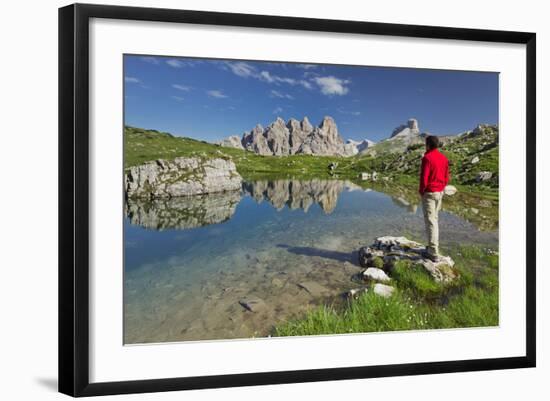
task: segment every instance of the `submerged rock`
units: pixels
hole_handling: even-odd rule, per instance
[[[308,282],[302,282],[298,284],[298,286],[306,291],[312,295],[312,296],[317,297],[327,294],[329,291],[327,288],[321,285],[316,282],[310,281],[306,281]]]
[[[256,297],[250,297],[248,298],[239,300],[239,304],[248,311],[253,312],[259,312],[265,309],[266,305],[263,299]]]
[[[145,198],[168,198],[180,196],[197,195],[220,192],[241,190],[242,180],[233,161],[220,158],[204,159],[196,157],[188,158],[181,157],[170,161],[160,159],[129,168],[125,176],[125,189],[128,197]]]
[[[310,281],[306,282],[302,282],[298,284],[298,286],[306,291],[311,294],[311,295],[316,297],[328,292],[328,290],[323,286],[313,281]]]

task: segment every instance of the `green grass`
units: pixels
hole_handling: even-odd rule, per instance
[[[315,156],[311,155],[263,156],[247,151],[225,147],[185,137],[175,137],[168,133],[127,126],[124,131],[125,155],[125,168],[158,159],[173,159],[177,157],[195,157],[210,158],[219,157],[231,159],[235,162],[238,172],[247,180],[263,178],[329,178],[356,179],[361,173],[376,171],[382,176],[388,177],[394,182],[416,185],[420,161],[423,154],[423,146],[419,144],[410,145],[406,151],[394,153],[390,152],[392,141],[385,141],[375,145],[377,155],[363,154],[352,157]],[[498,191],[498,143],[496,131],[488,130],[486,134],[474,137],[466,135],[444,146],[442,150],[448,157],[451,163],[452,184],[459,186],[461,190],[482,193],[494,193]],[[475,177],[478,171],[492,171],[494,176],[488,183],[475,183]],[[471,159],[476,155],[480,155],[480,162],[472,166]],[[339,166],[331,173],[328,167],[333,161]]]
[[[391,297],[383,298],[370,291],[343,305],[323,305],[312,310],[302,317],[276,327],[272,333],[276,336],[285,336],[331,334],[404,330],[453,328],[495,326],[499,324],[498,256],[485,249],[474,246],[461,246],[449,253],[455,258],[456,268],[462,277],[455,283],[451,285],[437,284],[424,272],[409,264],[400,263],[392,274],[397,289]]]
[[[295,155],[283,157],[263,156],[247,151],[217,145],[184,137],[175,137],[167,133],[132,127],[125,127],[124,139],[125,143],[125,168],[142,164],[148,161],[159,159],[173,159],[177,157],[226,158],[234,161],[240,174],[247,180],[277,178],[335,178],[329,172],[328,166],[332,161],[341,164],[346,162],[345,158],[338,157],[303,155]]]
[[[408,261],[399,261],[395,266],[392,272],[392,278],[394,278],[398,288],[405,290],[410,290],[414,295],[428,298],[429,297],[439,296],[445,289],[444,285],[435,281],[423,267],[417,264],[414,264]]]

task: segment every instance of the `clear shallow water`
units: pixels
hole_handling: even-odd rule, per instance
[[[268,335],[276,324],[299,316],[314,305],[335,301],[341,293],[357,286],[350,278],[361,270],[354,254],[360,246],[370,244],[375,237],[385,235],[404,235],[423,238],[424,226],[421,209],[401,196],[363,189],[351,183],[333,180],[279,180],[245,183],[241,192],[153,201],[129,201],[126,207],[125,232],[124,327],[125,344],[135,343],[240,338]],[[460,243],[498,245],[497,231],[481,231],[473,224],[454,214],[443,211],[440,215],[440,234],[442,247]],[[257,311],[249,312],[238,301],[251,297],[262,301]]]

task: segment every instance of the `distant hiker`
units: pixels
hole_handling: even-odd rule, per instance
[[[422,202],[426,231],[428,239],[425,256],[435,262],[439,260],[439,237],[438,214],[441,207],[444,189],[449,181],[449,166],[448,159],[438,150],[440,143],[437,136],[426,136],[426,151],[422,159],[420,177],[419,192],[422,197]]]

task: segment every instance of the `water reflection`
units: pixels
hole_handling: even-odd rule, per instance
[[[316,203],[327,215],[333,213],[337,207],[338,199],[342,192],[355,190],[366,191],[374,190],[389,196],[394,204],[413,214],[417,213],[420,199],[415,188],[391,183],[368,183],[369,188],[348,181],[315,179],[303,180],[283,179],[279,180],[262,180],[243,183],[242,191],[237,191],[175,198],[164,200],[160,199],[152,200],[128,199],[126,205],[126,214],[132,224],[155,230],[172,229],[186,229],[222,223],[232,218],[243,196],[249,196],[258,203],[268,201],[277,211],[287,207],[292,210],[301,209],[306,212]],[[443,209],[472,223],[481,230],[488,231],[498,229],[498,202],[485,199],[469,194],[459,193],[451,197],[445,197]]]
[[[235,212],[237,206],[241,199],[241,195],[239,191],[220,193],[164,199],[145,200],[141,199],[128,199],[126,203],[126,214],[132,224],[155,230],[172,229],[186,229],[221,223],[231,218]]]
[[[259,203],[266,199],[269,202],[278,210],[282,210],[287,205],[291,210],[302,209],[306,212],[316,202],[326,214],[330,214],[335,210],[340,193],[346,189],[352,189],[357,187],[356,185],[346,181],[332,180],[323,180],[315,179],[313,180],[284,180],[248,182],[243,184],[243,190],[255,199]]]

